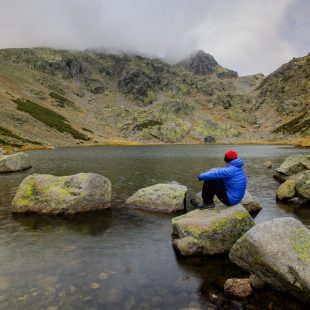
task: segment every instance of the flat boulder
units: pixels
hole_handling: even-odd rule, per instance
[[[255,196],[254,196],[247,191],[246,191],[244,196],[242,200],[239,204],[243,206],[250,214],[255,214],[261,210],[263,208],[262,207]],[[203,203],[202,196],[202,192],[200,192],[195,195],[194,199],[197,204],[200,205]],[[226,207],[225,206],[216,196],[215,196],[214,202],[216,206]]]
[[[138,190],[133,196],[129,197],[126,201],[126,205],[127,205],[142,209],[149,211],[169,213],[179,211],[184,209],[184,202],[186,195],[187,191],[187,187],[179,184],[171,183],[173,184],[158,184],[144,188]]]
[[[57,215],[58,214],[73,214],[82,212],[102,209],[110,207],[111,195],[111,182],[105,177],[97,174],[89,173],[79,173],[79,174],[68,176],[57,176],[42,174],[37,174],[31,175],[25,178],[20,185],[14,198],[11,209],[13,213],[36,213]]]
[[[276,169],[276,172],[288,176],[296,174],[304,170],[306,170],[310,169],[310,155],[292,155],[287,157],[280,167]]]
[[[0,173],[4,173],[20,171],[21,171],[25,170],[32,167],[31,166],[30,160],[28,155],[22,152],[21,152],[10,155],[0,155]]]
[[[217,207],[210,209],[201,210],[197,209],[188,213],[172,219],[173,235],[175,238],[173,242],[174,247],[183,255],[194,255],[201,254],[205,255],[229,252],[230,249],[237,240],[255,224],[248,212],[240,205],[237,205],[232,207]]]
[[[309,302],[310,298],[310,231],[300,222],[293,218],[285,217],[283,218],[278,218],[262,223],[256,225],[247,232],[234,244],[229,253],[229,257],[232,262],[256,276],[261,280],[276,289],[293,295],[301,300]]]

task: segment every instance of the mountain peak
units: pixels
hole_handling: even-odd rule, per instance
[[[202,75],[203,75],[215,72],[219,66],[219,65],[213,56],[209,54],[202,50],[197,50],[199,51],[194,52],[190,57],[181,62],[182,65],[184,65],[195,74]]]

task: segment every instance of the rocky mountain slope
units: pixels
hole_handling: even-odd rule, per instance
[[[25,145],[37,147],[41,145],[60,146],[64,145],[118,143],[196,143],[203,142],[205,137],[212,136],[219,142],[231,142],[260,139],[274,141],[281,138],[285,140],[302,136],[306,139],[309,135],[309,55],[303,58],[295,59],[266,78],[260,74],[240,78],[236,72],[224,68],[218,64],[214,57],[200,50],[189,58],[175,65],[168,64],[158,59],[151,59],[135,55],[118,54],[114,55],[95,50],[79,51],[56,50],[44,48],[32,49],[0,49],[0,146],[20,148]]]

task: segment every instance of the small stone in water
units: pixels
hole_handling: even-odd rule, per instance
[[[95,282],[94,282],[90,284],[90,288],[94,289],[98,289],[101,285]]]
[[[28,297],[27,293],[26,295],[18,297],[17,299],[20,301],[22,301],[26,300]]]
[[[102,280],[104,280],[108,278],[109,276],[109,274],[105,272],[101,272],[103,273],[100,273],[99,278]]]
[[[73,286],[70,286],[70,293],[74,293],[76,290],[77,289]]]

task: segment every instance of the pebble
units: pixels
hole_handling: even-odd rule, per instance
[[[99,278],[102,280],[104,280],[108,278],[109,276],[109,274],[105,272],[103,272],[99,274]]]
[[[92,289],[98,289],[101,285],[95,282],[92,282],[89,287]]]

